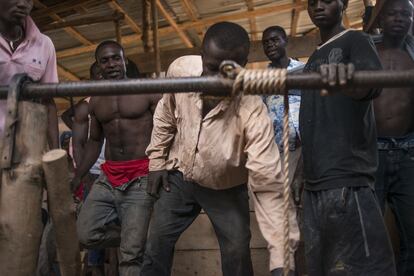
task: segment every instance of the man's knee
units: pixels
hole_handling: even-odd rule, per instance
[[[101,235],[96,231],[91,229],[88,224],[84,224],[80,222],[82,221],[78,221],[77,224],[77,232],[79,241],[82,246],[88,249],[92,248],[99,244]]]

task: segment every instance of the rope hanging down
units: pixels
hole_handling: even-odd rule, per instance
[[[284,100],[283,133],[283,151],[284,151],[282,163],[283,191],[283,205],[284,221],[283,225],[284,249],[284,267],[283,271],[285,276],[289,274],[290,266],[289,226],[290,191],[289,182],[289,144],[289,97],[286,89],[287,69],[248,70],[237,68],[239,71],[233,84],[232,95],[234,97],[241,94],[256,95],[262,94],[260,95],[284,94]]]

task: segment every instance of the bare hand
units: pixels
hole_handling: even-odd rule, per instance
[[[168,174],[167,170],[162,170],[158,171],[150,171],[148,175],[147,193],[153,196],[158,197],[159,197],[159,190],[161,186],[162,186],[165,191],[170,192],[170,185],[168,182]]]
[[[323,83],[331,88],[338,87],[343,87],[348,84],[349,81],[353,78],[355,71],[355,66],[351,63],[346,65],[341,63],[337,64],[333,63],[331,64],[322,64],[319,69]],[[321,96],[325,96],[333,92],[328,87],[328,90],[324,89],[321,92]]]

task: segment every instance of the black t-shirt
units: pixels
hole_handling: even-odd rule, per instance
[[[300,128],[302,140],[302,147],[304,162],[304,170],[306,183],[305,188],[311,190],[318,190],[331,189],[349,186],[368,186],[374,183],[377,164],[376,129],[373,110],[372,99],[379,94],[380,90],[372,88],[367,98],[363,100],[356,100],[339,92],[331,96],[321,97],[319,91],[303,91],[300,112]],[[336,63],[354,63],[356,70],[382,70],[381,64],[374,45],[369,36],[359,31],[347,30],[332,39],[317,49],[310,58],[303,72],[316,72],[321,64]]]

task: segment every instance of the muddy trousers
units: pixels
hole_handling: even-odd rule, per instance
[[[303,217],[303,230],[308,276],[340,276],[344,275],[355,276],[396,276],[395,264],[390,242],[376,198],[371,188],[367,187],[346,187],[344,188],[316,191],[304,190]]]
[[[376,178],[377,180],[375,187],[376,193],[378,197],[381,209],[384,211],[386,201],[395,218],[400,241],[400,250],[397,265],[398,276],[409,276],[414,275],[414,139],[411,139],[410,145],[404,146],[404,142],[400,145],[393,145],[389,143],[382,142],[378,144],[379,148],[379,166]],[[389,144],[391,148],[386,148]]]
[[[148,228],[151,215],[154,198],[148,195],[146,191],[147,181],[147,177],[142,177],[121,186],[117,188],[113,188],[108,182],[105,176],[101,175],[98,180],[93,186],[80,212],[77,223],[77,230],[80,243],[88,249],[100,249],[110,247],[119,247],[119,266],[120,276],[139,276],[142,264]]]
[[[154,205],[154,212],[149,234],[142,272],[141,276],[170,276],[175,244],[181,235],[192,223],[203,209],[212,222],[220,247],[223,276],[253,276],[249,244],[251,238],[248,195],[247,186],[243,185],[224,190],[214,190],[203,187],[195,183],[184,181],[182,174],[178,172],[171,172],[168,179],[172,189],[169,193],[161,190],[160,197]],[[205,237],[199,236],[200,241]]]

